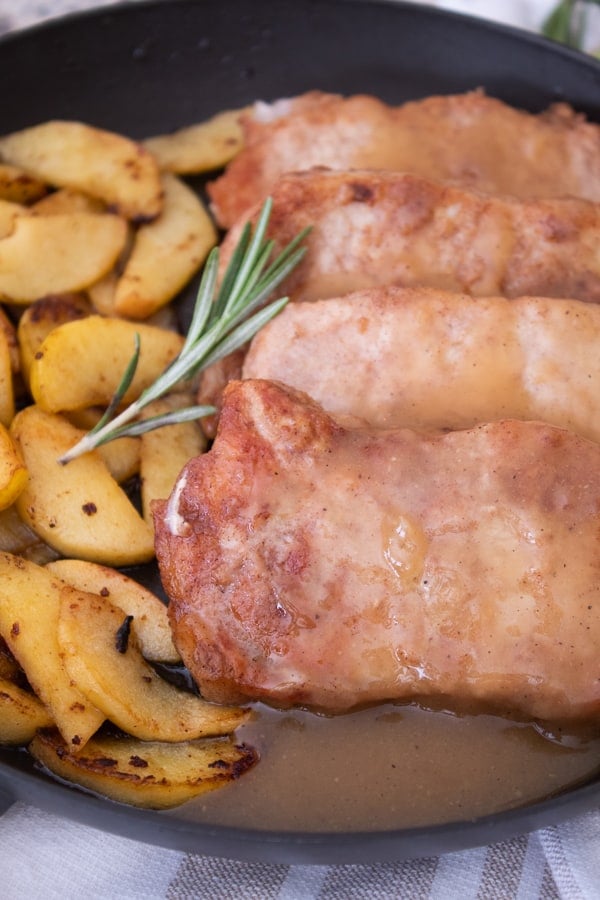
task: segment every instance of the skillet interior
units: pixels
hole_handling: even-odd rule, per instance
[[[0,40],[0,81],[11,86],[2,99],[2,132],[6,132],[50,118],[77,118],[140,138],[197,121],[221,109],[242,105],[257,98],[268,100],[314,88],[345,93],[368,91],[391,103],[432,93],[450,93],[480,86],[509,103],[536,111],[561,98],[600,122],[600,65],[581,55],[511,29],[410,4],[369,3],[362,0],[236,0],[167,0],[163,2],[138,3],[70,17]],[[99,799],[50,780],[34,771],[26,754],[0,750],[0,811],[16,798],[103,829],[167,847],[250,860],[302,863],[371,862],[429,855],[495,841],[560,820],[595,806],[600,802],[600,780],[541,803],[471,822],[372,834],[286,834],[200,825],[171,813],[146,812]],[[152,569],[136,573],[152,583]]]

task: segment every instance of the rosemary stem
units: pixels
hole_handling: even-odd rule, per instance
[[[217,289],[219,261],[219,248],[214,248],[208,258],[201,279],[191,323],[179,354],[153,382],[127,408],[117,413],[134,378],[140,355],[140,339],[136,336],[135,351],[105,413],[95,427],[58,460],[63,465],[111,440],[128,435],[137,436],[155,428],[203,417],[215,412],[214,407],[198,406],[175,410],[166,414],[135,421],[148,404],[170,392],[183,382],[189,382],[204,368],[247,343],[287,303],[288,297],[284,297],[262,306],[275,289],[301,260],[306,248],[299,245],[310,230],[306,228],[284,248],[273,262],[269,262],[276,241],[265,238],[273,201],[268,197],[253,229],[249,223],[244,227],[222,279],[221,287]]]
[[[146,404],[140,404],[140,398],[134,402],[114,418],[112,419],[99,429],[92,432],[88,432],[83,438],[57,460],[61,465],[65,465],[72,460],[79,456],[96,448],[107,441],[108,436],[112,434],[115,430],[127,424],[137,417]]]

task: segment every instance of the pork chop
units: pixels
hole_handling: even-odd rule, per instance
[[[281,177],[274,189],[270,233],[280,249],[307,226],[312,225],[305,258],[278,290],[296,301],[311,301],[339,296],[352,291],[389,285],[425,286],[477,296],[526,296],[565,297],[600,303],[600,204],[575,199],[521,200],[491,196],[410,175],[390,172],[342,172],[314,170]],[[219,363],[201,377],[198,402],[219,406],[221,389],[232,376],[240,376],[241,353],[236,360]],[[244,223],[240,221],[226,236],[221,249],[223,267],[230,258]],[[205,421],[207,432],[214,433],[214,422]]]
[[[254,337],[242,369],[243,378],[281,381],[308,394],[334,415],[360,417],[373,426],[430,429],[456,429],[505,418],[536,419],[571,429],[600,443],[600,305],[553,298],[477,298],[434,290],[387,287],[319,302],[290,304]]]
[[[492,193],[505,193],[526,198],[572,195],[600,201],[600,128],[563,103],[553,105],[539,116],[524,112],[477,91],[451,96],[434,96],[391,107],[365,94],[347,98],[317,91],[271,104],[259,103],[243,118],[245,148],[229,165],[225,174],[208,187],[215,213],[222,227],[231,227],[240,216],[270,193],[279,175],[319,165],[337,169],[368,168],[410,172],[424,177],[451,180]]]
[[[311,301],[341,295],[354,290],[387,285],[426,286],[478,296],[527,296],[566,297],[600,303],[600,204],[574,199],[528,200],[494,196],[403,173],[370,171],[337,171],[316,169],[283,176],[274,187],[269,233],[280,250],[306,226],[313,228],[305,241],[308,253],[278,291],[288,293],[294,301]],[[245,218],[227,234],[221,248],[222,265],[226,264],[238,242]]]
[[[600,447],[565,430],[539,423],[507,420],[440,435],[343,427],[306,396],[266,380],[230,383],[213,450],[186,465],[170,499],[155,505],[156,547],[163,582],[170,599],[169,614],[177,647],[206,698],[230,702],[249,698],[336,712],[379,701],[439,701],[457,708],[474,703],[499,712],[545,720],[576,720],[597,717],[600,710]]]

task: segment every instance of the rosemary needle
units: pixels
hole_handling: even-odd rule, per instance
[[[300,261],[306,250],[301,244],[310,229],[305,229],[284,248],[271,263],[275,241],[265,239],[273,201],[267,198],[254,228],[246,223],[217,291],[219,248],[214,248],[209,255],[201,279],[190,325],[181,351],[151,386],[147,388],[125,409],[119,412],[122,400],[135,375],[141,349],[139,335],[136,336],[133,354],[107,410],[93,429],[59,459],[61,465],[114,439],[126,436],[136,436],[163,426],[197,419],[215,412],[212,406],[192,406],[142,420],[138,418],[142,410],[150,403],[166,394],[183,381],[189,381],[202,370],[240,347],[248,341],[285,306],[289,298],[283,297],[263,306],[267,298]]]

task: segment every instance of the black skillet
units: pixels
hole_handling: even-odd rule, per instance
[[[565,100],[600,122],[600,63],[516,30],[407,3],[383,3],[343,0],[166,0],[162,2],[129,4],[71,17],[0,40],[0,131],[6,132],[52,118],[80,119],[140,138],[197,121],[221,109],[241,106],[257,98],[268,100],[316,88],[344,93],[371,92],[392,103],[433,93],[451,93],[479,87],[508,102],[535,111],[557,100]],[[262,832],[201,824],[170,814],[142,811],[101,799],[53,781],[33,769],[27,754],[0,750],[0,811],[18,799],[97,828],[166,847],[237,859],[284,863],[368,863],[429,855],[490,843],[562,820],[600,805],[600,778],[560,796],[519,809],[471,821],[377,833],[321,834]]]

